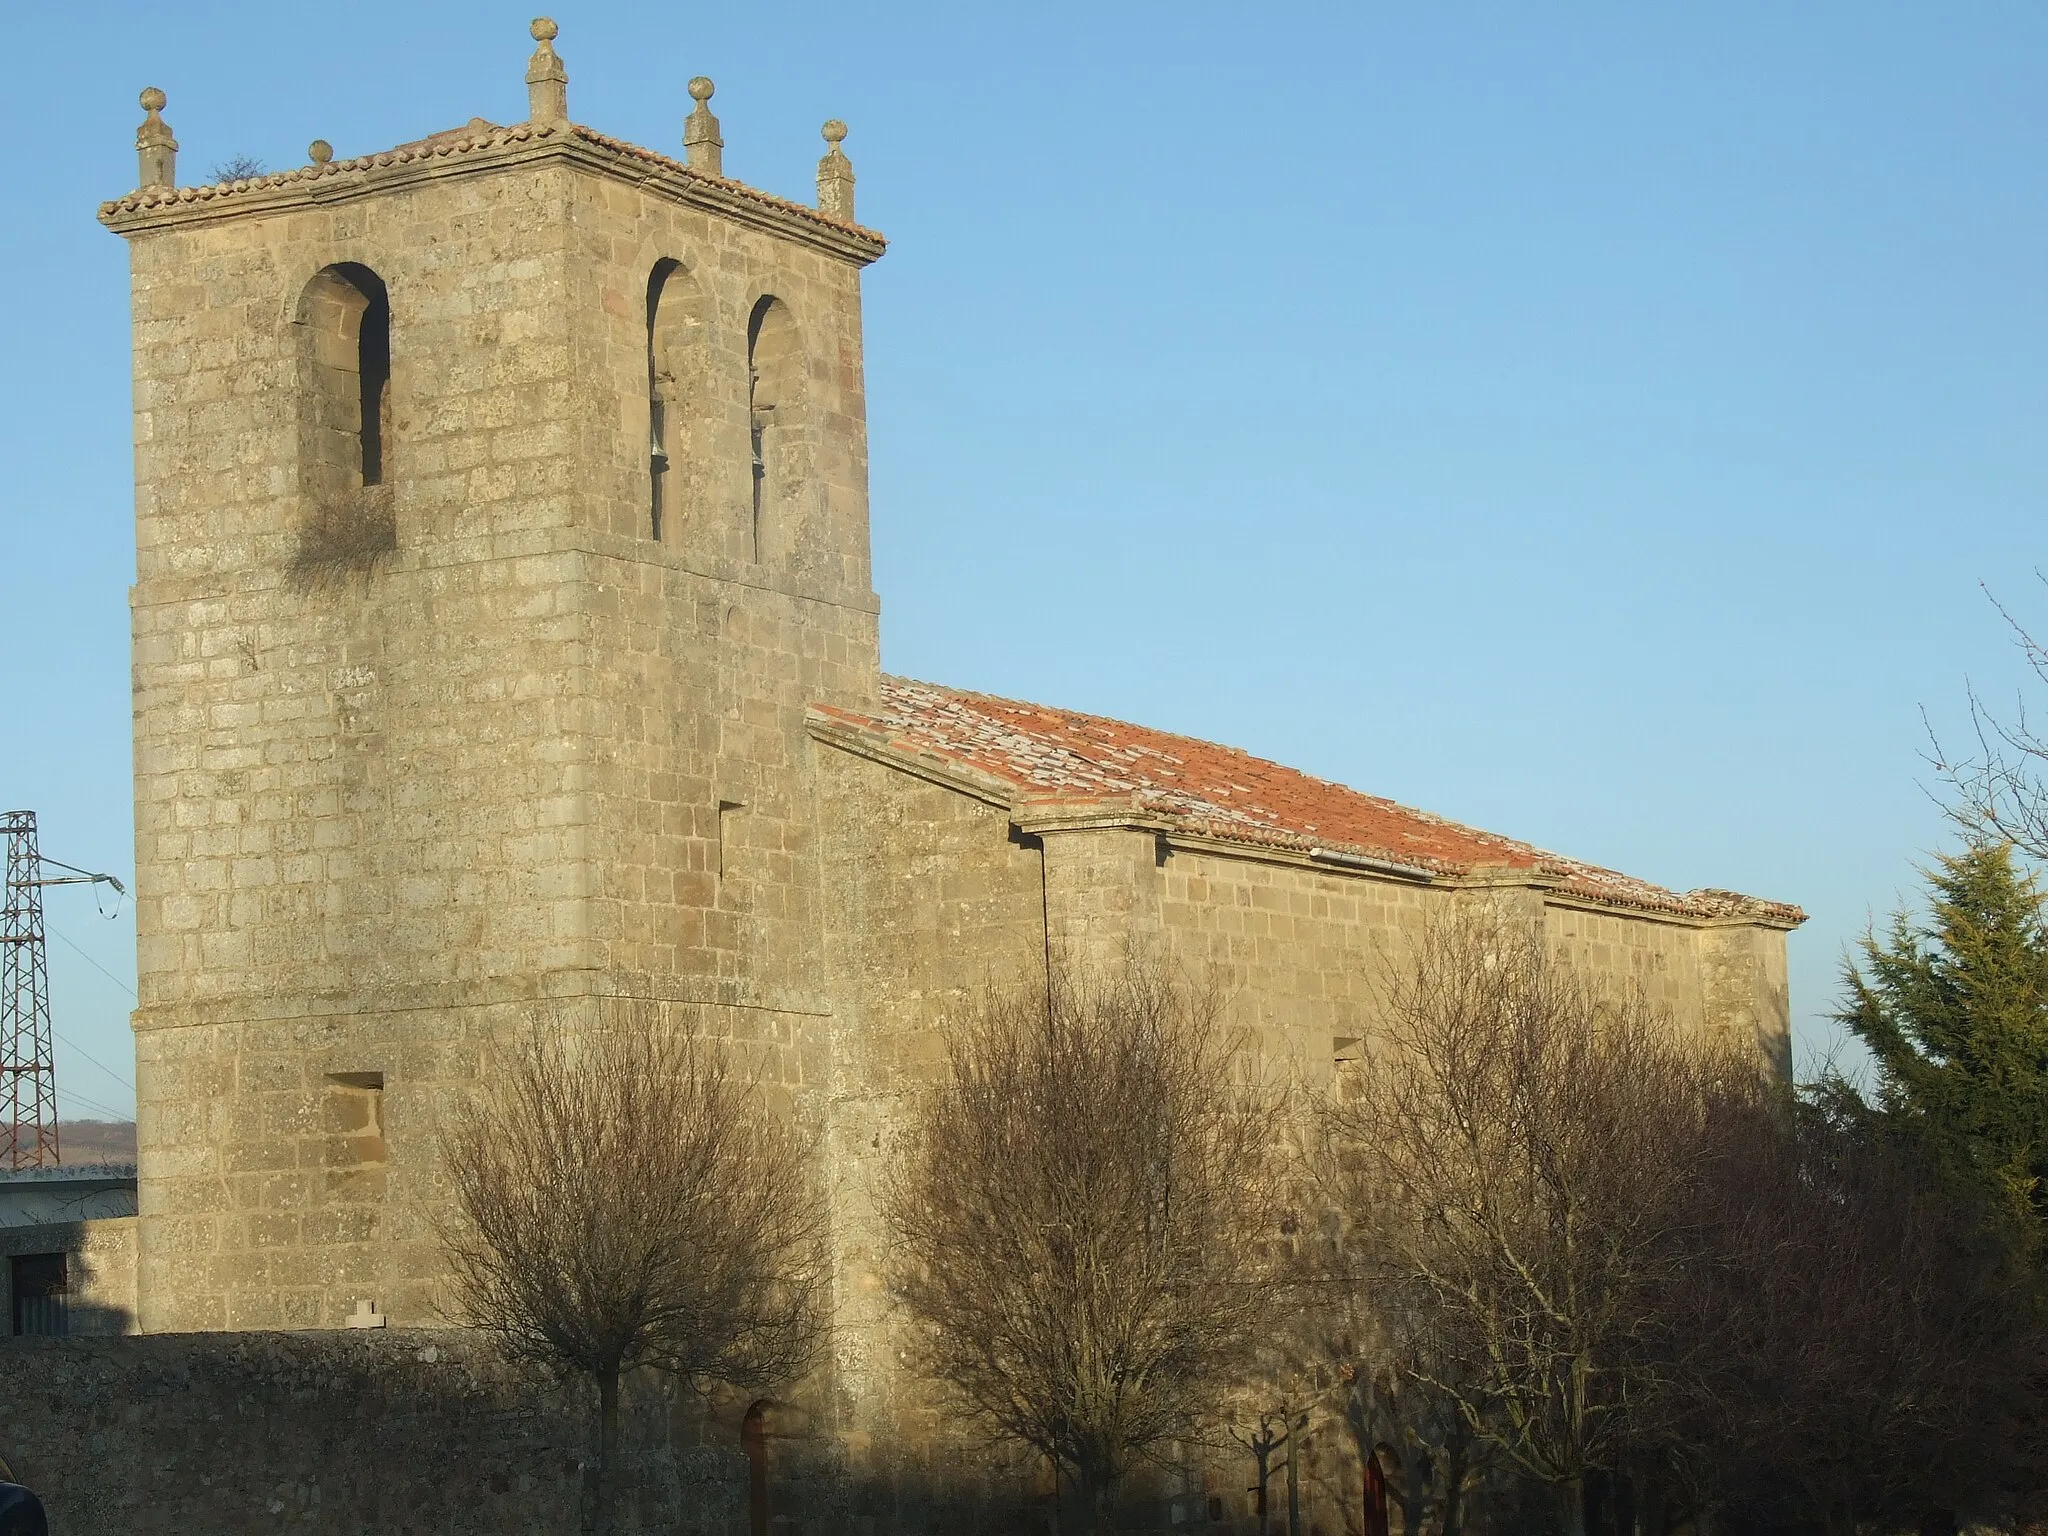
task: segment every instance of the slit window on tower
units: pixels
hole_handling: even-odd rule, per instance
[[[655,265],[650,275],[646,301],[646,349],[649,422],[649,522],[651,538],[662,540],[669,495],[672,423],[675,406],[675,381],[672,360],[667,357],[662,330],[664,292],[680,263],[666,258]]]
[[[361,424],[360,469],[363,486],[372,486],[384,483],[391,361],[388,293],[382,283],[364,269],[371,284],[359,332],[359,407]]]
[[[793,491],[795,442],[801,385],[801,354],[795,326],[787,306],[773,296],[764,296],[755,304],[748,325],[748,411],[751,455],[751,557],[761,559],[764,536],[771,532],[776,509]]]

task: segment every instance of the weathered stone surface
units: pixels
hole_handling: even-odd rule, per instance
[[[860,705],[877,675],[875,604],[868,580],[856,262],[774,229],[750,228],[573,156],[470,151],[469,175],[366,174],[358,195],[133,229],[140,566],[134,597],[137,759],[142,1315],[146,1329],[338,1326],[365,1296],[403,1325],[431,1318],[435,1128],[448,1097],[473,1082],[484,1045],[543,1000],[572,1011],[594,998],[650,995],[716,1006],[735,1032],[788,1057],[775,1076],[795,1086],[824,1063],[803,710],[816,699]],[[347,495],[365,422],[355,403],[360,290],[388,293],[390,347],[380,471],[397,547],[323,585],[291,580],[309,525]],[[649,518],[649,273],[665,261],[684,336],[667,525],[656,540]],[[749,445],[749,323],[765,294],[789,317],[764,500],[757,513]],[[379,1077],[379,1135],[353,1143],[328,1124],[347,1077]]]

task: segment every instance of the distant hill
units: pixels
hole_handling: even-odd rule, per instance
[[[133,1163],[137,1155],[137,1129],[135,1123],[131,1121],[76,1120],[59,1122],[58,1135],[62,1163],[67,1164],[106,1163]]]

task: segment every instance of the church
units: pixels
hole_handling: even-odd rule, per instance
[[[571,119],[566,70],[549,21],[534,23],[526,121],[466,125],[354,159],[316,141],[302,169],[182,188],[162,92],[144,92],[139,187],[99,210],[132,257],[137,564],[132,591],[140,1140],[136,1307],[143,1332],[434,1326],[440,1277],[438,1127],[503,1037],[542,1011],[572,1022],[620,1001],[680,1009],[763,1054],[833,1161],[835,1309],[824,1434],[853,1468],[901,1439],[923,1396],[898,1365],[875,1200],[906,1090],[940,1058],[944,1017],[991,979],[1026,975],[1050,953],[1148,944],[1223,985],[1263,1051],[1323,1073],[1369,1029],[1374,958],[1458,892],[1495,891],[1593,969],[1638,981],[1682,1028],[1744,1040],[1788,1064],[1785,940],[1799,909],[1715,889],[1679,893],[1302,774],[1238,750],[1120,722],[882,673],[870,558],[860,276],[886,243],[858,221],[844,124],[827,122],[815,203],[786,200],[725,177],[712,82],[694,80],[680,159],[617,140]]]

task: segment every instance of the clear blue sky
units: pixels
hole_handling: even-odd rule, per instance
[[[1813,919],[1792,941],[1795,1008],[1807,1046],[1822,1039],[1844,943],[1915,888],[1914,866],[1945,834],[1923,790],[1921,711],[1954,730],[1967,680],[2008,697],[2024,678],[1979,581],[2048,626],[2048,338],[2048,10],[2038,5],[1106,5],[566,6],[556,12],[578,120],[674,152],[696,72],[716,78],[730,174],[808,198],[822,118],[845,117],[863,217],[894,240],[866,284],[876,566],[891,670],[1196,733],[1675,887],[1725,886],[1802,903]],[[135,92],[163,86],[188,182],[237,153],[291,167],[315,136],[351,156],[466,121],[523,117],[527,8],[360,0],[351,6],[20,4],[8,8],[0,271],[9,305],[0,382],[0,802],[40,810],[51,855],[127,874],[131,857],[125,591],[132,574],[125,253],[92,212],[134,183]],[[130,1067],[123,988],[52,941],[61,1082],[71,1113],[128,1108]],[[53,929],[132,984],[132,911],[102,923],[83,893],[55,892]]]

